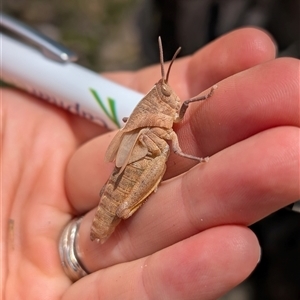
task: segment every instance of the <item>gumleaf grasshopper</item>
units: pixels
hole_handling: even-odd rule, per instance
[[[208,158],[202,158],[183,153],[180,147],[176,133],[172,129],[174,123],[181,121],[189,104],[197,101],[204,100],[211,96],[216,86],[213,86],[208,94],[203,96],[197,96],[184,101],[182,105],[179,98],[168,84],[168,80],[171,67],[181,48],[176,51],[172,59],[165,76],[162,43],[159,37],[159,46],[161,69],[161,73],[162,77],[138,104],[133,111],[129,118],[124,118],[125,126],[115,135],[106,152],[105,159],[110,162],[115,161],[115,168],[107,182],[101,190],[100,195],[100,201],[92,224],[90,236],[91,239],[103,243],[107,240],[121,220],[129,218],[144,203],[151,193],[156,190],[166,170],[166,162],[170,153],[169,141],[172,149],[175,153],[181,156],[203,162]]]

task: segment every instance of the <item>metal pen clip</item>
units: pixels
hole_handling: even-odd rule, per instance
[[[298,200],[298,201],[292,204],[290,208],[292,210],[296,212],[300,213],[300,200]]]
[[[63,63],[76,61],[78,57],[73,51],[68,49],[64,46],[53,40],[27,25],[3,13],[0,13],[0,26],[8,30],[30,42],[39,48],[46,57],[52,60]]]

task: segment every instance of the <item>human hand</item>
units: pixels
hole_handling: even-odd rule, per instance
[[[246,226],[299,199],[299,60],[285,58],[274,60],[275,48],[269,37],[255,29],[242,29],[226,35],[189,57],[175,61],[169,83],[183,101],[218,82],[218,88],[211,99],[191,105],[182,123],[175,126],[183,152],[199,156],[211,156],[209,162],[192,167],[194,162],[174,155],[170,155],[165,181],[140,210],[131,218],[121,223],[107,242],[103,246],[89,240],[89,233],[92,220],[99,201],[98,194],[114,167],[104,162],[104,153],[114,133],[106,133],[106,130],[23,93],[7,90],[2,90],[3,106],[3,180],[3,201],[2,217],[5,296],[9,299],[141,299],[216,299],[246,278],[256,266],[260,253],[257,239]],[[79,232],[78,245],[83,265],[92,273],[72,284],[62,269],[58,252],[58,241],[62,230],[71,218],[84,215]],[[159,67],[155,66],[133,73],[128,72],[107,74],[109,78],[146,93],[159,78]]]

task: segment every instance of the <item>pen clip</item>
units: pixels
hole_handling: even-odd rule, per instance
[[[293,204],[292,210],[296,212],[300,213],[300,200],[299,200]]]
[[[0,26],[14,33],[32,43],[38,47],[46,57],[52,60],[63,63],[68,62],[72,62],[76,61],[78,57],[73,51],[68,49],[64,46],[53,40],[27,25],[3,13],[0,13]]]

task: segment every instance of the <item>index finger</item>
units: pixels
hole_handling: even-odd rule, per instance
[[[227,77],[246,69],[275,58],[276,52],[275,46],[269,35],[262,31],[254,28],[245,28],[236,30],[217,39],[195,53],[194,55],[177,59],[173,65],[170,76],[169,83],[174,89],[181,100],[183,101],[198,94],[211,86]],[[147,93],[156,81],[161,77],[159,65],[153,65],[142,69],[136,72],[119,72],[105,73],[103,75],[112,80],[143,93]]]

